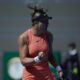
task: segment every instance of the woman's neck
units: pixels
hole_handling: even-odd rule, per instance
[[[40,35],[38,31],[39,30],[37,30],[33,27],[32,26],[32,31],[33,35],[38,35],[36,36]]]

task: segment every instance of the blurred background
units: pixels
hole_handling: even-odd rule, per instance
[[[54,18],[49,22],[49,28],[48,29],[49,31],[52,32],[53,35],[54,36],[53,48],[54,52],[56,52],[61,54],[58,54],[58,56],[57,56],[57,61],[62,64],[63,63],[66,56],[64,55],[64,52],[67,50],[67,47],[70,42],[75,42],[77,46],[77,50],[79,51],[80,50],[80,0],[0,0],[0,80],[20,80],[18,79],[18,76],[21,76],[20,74],[17,76],[17,79],[15,78],[14,79],[10,77],[15,77],[12,75],[15,74],[15,72],[11,75],[11,72],[13,72],[13,69],[10,69],[8,72],[8,69],[11,68],[11,65],[10,64],[17,62],[18,63],[19,62],[19,59],[18,59],[18,42],[17,41],[18,40],[18,37],[22,32],[24,32],[25,30],[31,27],[31,10],[28,9],[27,6],[28,4],[32,4],[35,5],[35,4],[39,6],[41,6],[48,9],[48,14]],[[21,69],[22,66],[20,65],[20,69]],[[16,59],[14,59],[14,56]],[[58,61],[61,60],[61,62]],[[12,70],[12,71],[10,72],[10,70]],[[19,64],[17,64],[19,66]]]

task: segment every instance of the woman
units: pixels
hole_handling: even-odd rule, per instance
[[[52,64],[53,65],[56,67],[56,64],[54,58],[53,59],[51,52],[52,54],[52,37],[51,33],[47,31],[48,23],[48,21],[50,18],[42,8],[41,8],[40,8],[35,7],[30,9],[33,9],[32,18],[32,27],[23,33],[19,36],[19,41],[18,39],[19,45],[20,58],[22,65],[23,63],[24,68],[22,78],[22,80],[54,80],[49,68],[48,63],[49,60]],[[62,76],[62,73],[60,68],[58,66],[59,73],[60,71],[60,76]]]

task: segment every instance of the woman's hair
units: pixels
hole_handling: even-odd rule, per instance
[[[48,20],[53,18],[51,17],[49,17],[45,9],[41,8],[40,8],[36,6],[33,7],[29,5],[28,7],[31,9],[32,9],[32,15],[31,13],[32,18],[32,22],[36,21],[40,21],[44,23],[48,24]]]

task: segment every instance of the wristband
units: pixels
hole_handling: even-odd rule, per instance
[[[34,57],[34,61],[37,63],[41,62],[41,59],[40,61],[39,56],[35,56],[37,57]]]
[[[62,71],[62,68],[59,66],[57,66],[56,69],[58,72]]]

